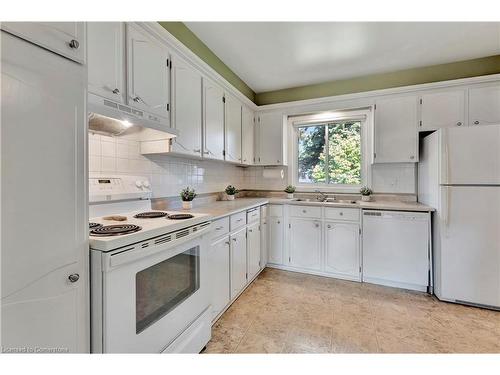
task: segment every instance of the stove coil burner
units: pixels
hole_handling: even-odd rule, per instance
[[[99,227],[94,229],[90,231],[90,235],[95,236],[116,236],[128,234],[136,232],[142,229],[140,226],[129,224],[119,224],[117,225],[108,225]]]
[[[190,214],[169,214],[168,217],[168,219],[176,220],[180,220],[189,219],[194,217],[194,215]]]
[[[89,222],[89,230],[91,230],[102,226],[102,224],[97,223],[93,222]]]
[[[164,217],[169,215],[165,212],[144,212],[142,213],[141,213],[134,215],[134,218],[142,219],[145,218],[159,218]]]

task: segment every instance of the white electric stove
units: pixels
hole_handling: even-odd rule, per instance
[[[92,324],[92,352],[193,353],[201,351],[211,337],[211,324],[209,311],[208,264],[209,234],[211,230],[210,215],[187,211],[160,211],[151,209],[151,187],[147,178],[128,176],[91,176],[89,180],[90,221],[89,234],[91,262]]]

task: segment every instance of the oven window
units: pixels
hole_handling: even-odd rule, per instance
[[[199,245],[184,252],[141,271],[136,274],[136,333],[139,333],[172,310],[199,289],[200,270]]]

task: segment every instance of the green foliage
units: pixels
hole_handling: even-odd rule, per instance
[[[361,195],[365,196],[369,196],[373,193],[372,189],[368,188],[367,186],[363,186],[360,190]]]
[[[229,195],[234,195],[238,193],[239,192],[234,186],[230,185],[228,185],[225,190],[226,194]]]
[[[188,187],[184,188],[186,189],[181,190],[180,195],[182,201],[192,201],[196,196],[195,190]]]
[[[359,185],[361,181],[361,122],[347,122],[345,123],[335,123],[324,126],[313,126],[299,129],[299,153],[298,157],[299,171],[299,179],[303,182],[339,184],[348,184]],[[328,129],[328,155],[325,154],[325,129]],[[328,168],[326,168],[326,163],[328,159]]]
[[[286,193],[293,194],[295,192],[296,188],[296,187],[292,185],[288,185],[284,190]]]

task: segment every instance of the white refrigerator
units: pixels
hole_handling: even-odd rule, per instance
[[[436,208],[433,218],[434,288],[436,296],[442,300],[491,308],[500,309],[500,125],[443,129],[439,130],[425,137],[421,143],[421,155],[419,165],[419,201]]]

